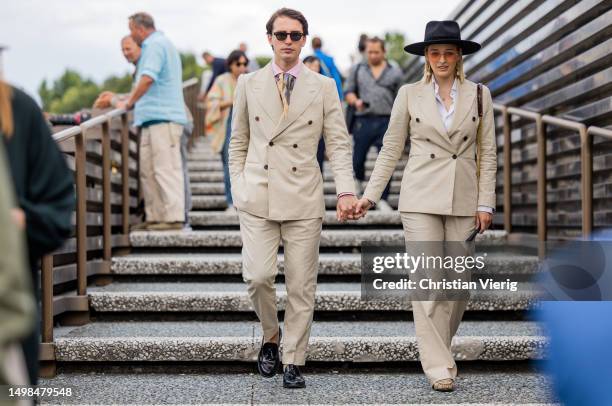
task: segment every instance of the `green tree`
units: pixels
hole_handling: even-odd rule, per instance
[[[85,107],[91,107],[93,103],[100,93],[100,88],[94,83],[89,81],[79,86],[72,86],[58,98],[54,99],[50,104],[49,111],[56,113],[73,113]]]
[[[77,71],[70,69],[66,69],[64,73],[50,84],[46,79],[42,81],[38,89],[39,95],[42,101],[44,110],[51,113],[72,113],[80,110],[84,108],[90,108],[95,100],[102,91],[111,91],[117,93],[129,93],[132,87],[132,75],[128,73],[120,76],[114,75],[108,77],[99,85],[90,79],[84,78]],[[182,73],[183,81],[193,77],[200,78],[203,68],[198,65],[195,56],[190,53],[180,53],[183,69]]]
[[[181,60],[182,64],[182,77],[183,81],[187,80],[194,77],[199,79],[204,69],[197,63],[197,59],[193,53],[180,53]]]
[[[386,50],[387,58],[391,60],[396,61],[402,69],[406,68],[412,57],[410,54],[406,53],[403,49],[407,42],[404,35],[400,32],[386,32],[385,35]]]
[[[43,103],[43,110],[54,113],[71,113],[79,110],[84,107],[90,107],[100,91],[96,83],[89,79],[83,79],[79,73],[68,68],[59,78],[53,81],[53,85],[50,87],[45,79],[39,87],[39,94]]]
[[[116,93],[129,93],[132,87],[133,78],[131,74],[127,73],[122,76],[111,76],[104,80],[101,87],[104,90],[108,90],[112,91]]]

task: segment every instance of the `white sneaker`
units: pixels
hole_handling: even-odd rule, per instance
[[[236,209],[233,205],[229,205],[226,209],[225,212],[228,213],[233,213],[237,210]]]
[[[393,210],[393,209],[386,200],[382,200],[382,198],[376,205],[377,210],[379,210],[383,212],[392,212]]]

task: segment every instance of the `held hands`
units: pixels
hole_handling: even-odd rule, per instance
[[[372,207],[372,203],[367,198],[363,197],[362,198],[358,200],[355,209],[356,212],[361,214],[361,217],[364,217],[369,209]]]
[[[337,208],[337,220],[342,222],[348,219],[350,220],[357,219],[356,214],[354,210],[357,199],[354,195],[345,195],[339,198],[338,197]]]
[[[337,209],[337,220],[343,222],[347,220],[357,220],[365,216],[368,209],[372,206],[369,200],[365,198],[358,199],[352,195],[346,195],[338,198]]]

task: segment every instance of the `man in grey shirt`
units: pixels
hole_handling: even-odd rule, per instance
[[[401,84],[403,73],[399,68],[394,67],[387,62],[385,56],[385,45],[383,40],[377,37],[367,39],[365,52],[367,57],[367,62],[362,62],[352,67],[345,88],[345,99],[349,105],[355,108],[355,120],[352,130],[354,139],[353,166],[356,178],[360,181],[365,181],[365,162],[367,154],[372,145],[376,146],[379,152],[382,147],[383,137],[387,129],[394,100]],[[381,209],[391,209],[386,202],[389,192],[389,184],[383,192],[382,199],[377,206]]]

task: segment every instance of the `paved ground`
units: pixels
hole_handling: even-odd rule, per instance
[[[415,363],[400,368],[394,367],[388,373],[377,369],[367,371],[336,368],[314,369],[306,370],[307,388],[303,390],[287,390],[282,388],[282,379],[280,375],[267,380],[247,371],[218,373],[190,371],[183,373],[140,372],[126,373],[80,373],[76,372],[59,374],[56,378],[42,382],[43,385],[72,386],[76,394],[71,398],[43,401],[43,405],[60,404],[166,404],[366,404],[548,404],[555,401],[548,389],[551,385],[550,379],[528,364],[509,365],[491,364],[459,364],[460,376],[457,382],[457,390],[452,393],[438,393],[430,389],[424,376]]]

